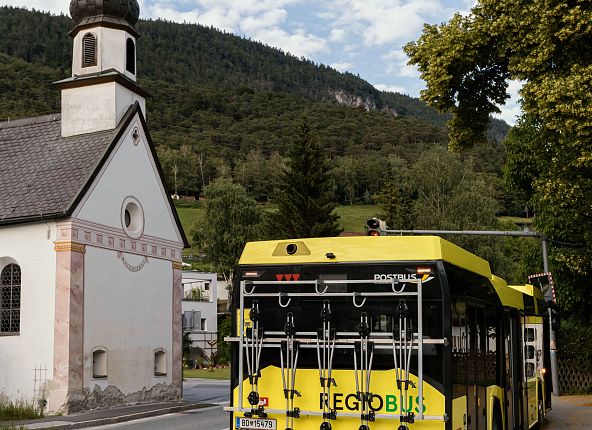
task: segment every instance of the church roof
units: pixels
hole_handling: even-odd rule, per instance
[[[91,19],[105,16],[121,20],[132,26],[138,21],[140,10],[137,0],[71,0],[70,5],[70,13],[74,21],[77,25],[86,19]]]
[[[71,215],[105,162],[136,113],[139,113],[161,178],[164,184],[164,178],[139,105],[135,103],[127,112],[116,129],[68,137],[61,137],[61,118],[59,114],[4,122],[0,122],[0,225],[15,224],[41,220],[66,218]],[[171,207],[186,247],[188,243],[175,209]],[[174,206],[172,202],[169,197],[169,205]]]
[[[70,34],[73,35],[82,29],[98,25],[109,27],[124,29],[137,37],[137,34],[134,27],[139,18],[140,8],[137,0],[71,0],[70,5],[70,13],[72,18],[76,25]]]

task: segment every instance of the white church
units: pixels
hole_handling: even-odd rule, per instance
[[[137,0],[72,0],[69,7],[74,20],[72,77],[57,83],[61,91],[61,114],[0,123],[0,398],[46,403],[46,411],[67,413],[134,403],[180,399],[182,387],[181,348],[182,303],[181,266],[182,250],[188,243],[167,190],[146,123],[145,93],[136,82],[136,23],[140,14]]]

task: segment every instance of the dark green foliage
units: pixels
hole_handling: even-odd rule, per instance
[[[22,401],[15,401],[17,402],[0,403],[0,421],[15,421],[41,418],[44,416],[37,407],[30,403],[26,403]]]
[[[317,139],[309,125],[308,118],[304,117],[299,127],[298,135],[289,149],[286,165],[279,177],[279,183],[273,200],[278,206],[278,211],[270,214],[271,236],[299,238],[338,236],[341,230],[337,221],[338,217],[334,212],[336,205],[329,162],[319,145]]]
[[[231,317],[228,315],[223,315],[218,318],[218,339],[216,359],[217,364],[225,364],[230,363],[231,359],[230,344],[224,341],[224,338],[231,336]]]
[[[382,218],[390,229],[402,229],[406,230],[415,228],[413,206],[417,196],[414,192],[412,183],[409,176],[409,169],[404,159],[392,156],[389,160],[390,167],[388,176],[379,192],[374,197],[375,202],[383,212]]]
[[[568,319],[569,320],[562,320],[560,329],[557,334],[557,340],[560,347],[558,350],[560,360],[569,360],[575,368],[580,368],[582,371],[592,373],[592,327],[582,324],[580,321]]]
[[[33,65],[22,60],[10,57],[0,52],[0,121],[57,112],[60,110],[59,93],[52,87],[51,83],[65,77],[59,71],[45,66]]]
[[[182,337],[182,361],[184,365],[188,364],[190,359],[192,342],[189,331],[184,331]]]
[[[229,279],[231,275],[232,269],[237,262],[244,246],[249,241],[260,239],[260,224],[262,220],[262,212],[253,199],[247,195],[246,190],[241,186],[232,182],[228,179],[220,178],[208,185],[205,190],[205,201],[204,205],[206,221],[195,226],[194,235],[194,243],[206,254],[205,261],[214,265],[216,271]]]

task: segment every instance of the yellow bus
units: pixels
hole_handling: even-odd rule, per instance
[[[437,430],[526,430],[538,426],[550,408],[549,333],[542,292],[531,285],[511,286],[492,274],[488,262],[437,236],[374,237],[365,236],[253,242],[246,245],[236,270],[232,296],[233,333],[226,340],[232,343],[231,400],[229,408],[232,429],[349,430]]]

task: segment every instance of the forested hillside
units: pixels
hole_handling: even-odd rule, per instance
[[[148,100],[148,121],[171,187],[176,187],[179,193],[198,194],[209,181],[219,176],[231,175],[244,184],[257,200],[266,200],[288,144],[294,136],[296,122],[305,112],[335,166],[339,198],[346,203],[366,201],[380,188],[394,156],[411,163],[426,147],[446,144],[445,118],[419,100],[400,94],[380,92],[358,77],[301,59],[256,42],[201,26],[157,21],[141,21],[136,25],[141,37],[138,43],[138,82],[154,96]],[[0,15],[0,119],[23,117],[59,111],[59,95],[50,84],[70,74],[71,40],[66,34],[73,24],[70,18],[2,6]],[[497,144],[507,131],[507,124],[495,120],[489,134],[493,147],[476,148],[474,155],[480,168],[499,176],[504,153]]]

